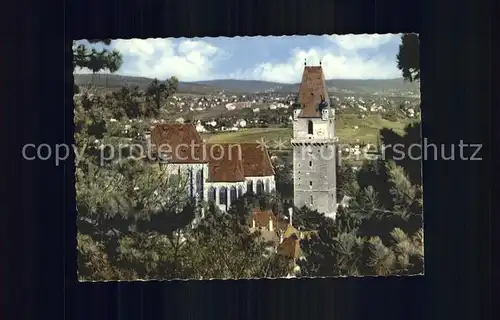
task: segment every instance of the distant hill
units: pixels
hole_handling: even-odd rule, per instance
[[[299,88],[299,84],[285,84],[273,82],[250,80],[221,79],[195,82],[180,82],[178,91],[184,93],[195,93],[206,94],[219,92],[223,90],[228,92],[239,93],[253,93],[270,91],[284,93],[293,93],[297,92]],[[327,80],[326,83],[331,94],[340,93],[370,93],[396,91],[409,91],[418,92],[419,88],[419,84],[406,82],[401,78],[396,79],[387,79],[357,80],[337,79]],[[137,86],[142,89],[146,89],[153,79],[144,77],[136,77],[111,74],[98,74],[94,76],[90,74],[75,74],[75,83],[79,86],[89,84],[93,78],[93,83],[99,87],[106,88],[118,88],[124,86]]]
[[[76,85],[80,86],[84,86],[92,82],[92,83],[98,87],[112,89],[119,88],[123,86],[137,86],[141,89],[145,90],[154,79],[143,77],[126,76],[111,74],[97,74],[94,76],[90,74],[75,74],[74,76]],[[179,82],[179,92],[188,93],[200,93],[202,94],[220,91],[220,89],[204,84]]]
[[[407,90],[419,90],[419,84],[414,82],[414,83],[407,82],[402,78],[398,78],[394,79],[382,79],[384,80],[377,79],[357,80],[339,79],[327,80],[326,83],[329,88],[334,88],[344,90],[354,91],[358,92],[363,91],[377,91],[398,90],[402,91]]]
[[[228,90],[242,92],[253,92],[251,93],[260,92],[264,92],[268,90],[277,89],[281,88],[284,86],[289,86],[291,85],[265,81],[255,80],[243,80],[225,79],[221,79],[217,80],[199,81],[195,83],[199,84],[203,84],[209,86],[221,88]]]

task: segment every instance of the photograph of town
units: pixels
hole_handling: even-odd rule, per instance
[[[419,36],[415,34],[354,35],[212,38],[118,39],[76,40],[73,44],[77,225],[78,277],[80,281],[189,280],[366,276],[402,276],[424,274],[424,248],[421,158],[421,144],[420,105]]]

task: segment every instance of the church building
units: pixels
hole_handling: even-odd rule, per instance
[[[169,171],[187,179],[187,191],[189,195],[201,201],[212,201],[223,211],[227,211],[235,199],[248,192],[258,194],[273,192],[276,186],[273,166],[267,149],[258,143],[232,143],[209,144],[204,141],[193,124],[180,124],[158,124],[151,131],[151,146],[153,151],[165,161],[161,161]]]
[[[293,151],[294,205],[299,208],[305,206],[324,214],[328,217],[335,219],[337,205],[336,194],[336,177],[337,155],[335,144],[335,110],[330,104],[330,100],[322,68],[321,66],[305,66],[299,90],[298,96],[293,109],[293,137],[291,141]]]

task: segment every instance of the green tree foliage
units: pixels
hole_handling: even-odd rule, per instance
[[[158,79],[154,79],[148,87],[146,91],[146,95],[148,102],[146,113],[149,116],[156,117],[159,113],[162,106],[162,101],[165,100],[174,93],[177,89],[179,81],[176,77],[172,77],[161,83]]]
[[[383,145],[389,147],[384,149],[383,155],[385,159],[391,159],[398,165],[403,167],[412,184],[422,185],[422,158],[425,156],[430,159],[436,155],[440,151],[429,147],[425,153],[422,152],[422,143],[421,122],[413,122],[406,126],[403,134],[401,135],[389,129],[382,129],[380,132],[381,141]]]
[[[133,107],[133,98],[140,98],[133,88],[123,88],[113,95],[100,95],[88,90],[75,100],[75,139],[77,151],[76,182],[78,219],[78,273],[81,280],[183,279],[237,278],[246,277],[279,277],[287,275],[289,265],[287,260],[268,251],[257,233],[250,233],[247,220],[251,209],[255,207],[277,208],[277,200],[270,195],[241,197],[231,208],[231,215],[220,213],[213,204],[206,206],[206,219],[197,224],[192,222],[201,214],[202,207],[195,204],[187,195],[187,180],[170,172],[168,164],[160,168],[157,162],[147,159],[138,160],[130,141],[131,137],[144,132],[144,127],[130,125],[129,118],[141,120],[132,123],[141,123],[146,115]],[[132,143],[140,143],[139,139],[132,139]],[[117,116],[111,122],[110,116]],[[125,124],[129,128],[124,131]]]
[[[178,267],[165,267],[178,265],[182,261],[178,258],[179,246],[175,241],[179,233],[188,228],[195,212],[190,201],[186,196],[186,181],[173,175],[168,175],[156,165],[146,160],[139,160],[132,158],[133,152],[129,139],[123,132],[123,122],[115,127],[113,122],[105,120],[113,110],[108,108],[110,101],[107,97],[90,92],[84,92],[80,100],[75,100],[75,143],[77,151],[76,181],[78,222],[79,276],[84,279],[114,279],[174,277],[183,275]]]
[[[305,260],[299,260],[299,264],[301,271],[301,275],[313,277],[314,276],[327,276],[358,275],[362,274],[365,262],[362,258],[362,254],[364,242],[356,233],[357,227],[360,223],[360,219],[356,217],[351,213],[341,209],[338,212],[335,222],[315,212],[312,216],[315,216],[317,233],[310,238],[301,241],[302,250],[305,254]],[[296,220],[294,215],[294,226]]]
[[[403,34],[401,37],[401,43],[399,47],[399,51],[397,55],[397,63],[398,67],[401,71],[404,79],[411,82],[420,80],[420,68],[419,53],[420,47],[418,34]]]
[[[336,176],[337,198],[340,202],[343,196],[348,196],[353,193],[353,185],[356,181],[356,174],[352,167],[346,164],[344,164],[337,168]]]
[[[226,214],[211,206],[206,218],[202,220],[192,233],[193,244],[191,247],[193,251],[191,257],[194,271],[193,279],[228,278],[234,279],[238,278],[281,277],[286,276],[288,270],[285,261],[274,253],[266,251],[266,243],[259,239],[261,233],[257,232],[251,233],[247,224],[242,222],[238,215]]]
[[[123,87],[119,90],[112,93],[112,98],[114,103],[113,110],[116,110],[115,114],[119,119],[121,115],[131,119],[138,119],[144,117],[145,113],[143,101],[144,101],[144,94],[140,92],[138,86],[132,87]]]
[[[106,48],[99,50],[92,48],[84,44],[77,44],[75,40],[73,43],[73,71],[77,68],[87,68],[95,74],[103,70],[106,70],[111,73],[117,72],[123,63],[123,58],[119,51]],[[92,45],[99,43],[108,46],[112,43],[110,39],[95,39],[87,41]],[[79,93],[79,88],[75,85],[75,93]]]
[[[315,210],[312,210],[306,206],[304,206],[301,208],[294,207],[293,211],[292,222],[294,227],[300,230],[318,230],[321,226],[324,221],[326,221],[324,215]]]
[[[291,159],[284,159],[283,160],[281,156],[276,162],[274,166],[275,170],[275,174],[276,188],[278,192],[282,199],[289,199],[289,200],[293,199],[293,189],[294,191],[293,182],[293,164]]]
[[[307,228],[314,228],[318,232],[310,238],[302,240],[301,245],[306,259],[299,261],[302,276],[320,276],[417,274],[423,272],[423,263],[422,190],[421,185],[412,183],[404,168],[389,159],[366,162],[357,175],[349,190],[352,200],[347,208],[339,207],[335,222],[305,208],[294,211],[294,225]],[[407,129],[407,135],[411,135],[411,129]]]

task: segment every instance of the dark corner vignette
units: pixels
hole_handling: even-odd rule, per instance
[[[460,306],[468,306],[467,312],[482,318],[484,305],[489,300],[480,290],[488,275],[484,268],[488,246],[482,239],[487,232],[479,225],[489,215],[486,203],[487,186],[478,179],[489,165],[484,146],[479,161],[428,159],[423,161],[425,254],[425,276],[383,276],[301,279],[226,280],[123,282],[77,282],[77,245],[75,177],[79,173],[74,164],[81,149],[72,150],[58,163],[37,159],[27,161],[20,156],[18,168],[24,180],[15,200],[29,213],[35,214],[26,225],[25,245],[20,252],[31,252],[23,269],[22,287],[35,287],[26,294],[24,306],[16,311],[34,314],[47,314],[56,310],[64,310],[64,315],[85,319],[128,316],[156,318],[163,316],[183,317],[210,314],[217,311],[231,317],[242,314],[252,317],[312,317],[331,316],[364,318],[375,315],[386,318],[458,317],[467,314]],[[31,73],[33,97],[23,96],[23,105],[30,105],[30,117],[24,124],[21,149],[28,144],[53,146],[75,146],[78,140],[75,114],[72,40],[81,39],[114,39],[222,36],[293,35],[387,34],[418,33],[420,45],[421,137],[437,145],[457,146],[460,140],[473,145],[482,143],[487,127],[475,125],[483,122],[477,105],[486,106],[489,95],[478,89],[489,88],[487,75],[475,74],[463,76],[468,70],[485,70],[489,61],[482,55],[478,58],[482,43],[457,50],[452,45],[474,38],[472,33],[445,33],[435,31],[470,15],[472,20],[475,11],[454,2],[455,12],[442,13],[434,2],[386,6],[373,3],[327,4],[283,3],[279,5],[260,2],[195,3],[191,1],[160,4],[110,5],[97,8],[87,4],[76,3],[66,7],[66,28],[64,34],[48,23],[44,24],[45,37],[33,37],[40,51],[48,50],[34,58],[39,62]],[[65,72],[50,71],[49,65],[61,65],[64,60]],[[49,21],[63,21],[63,13],[55,11]],[[458,70],[453,66],[464,65],[463,60],[478,66]],[[48,48],[61,48],[62,38],[66,41],[64,50],[57,53]],[[95,255],[95,265],[104,261],[103,255]],[[465,148],[470,159],[476,149]],[[58,147],[59,156],[67,151],[64,147]],[[98,246],[89,246],[86,250],[99,250]],[[294,92],[300,97],[300,88]],[[309,83],[300,79],[297,83]]]

